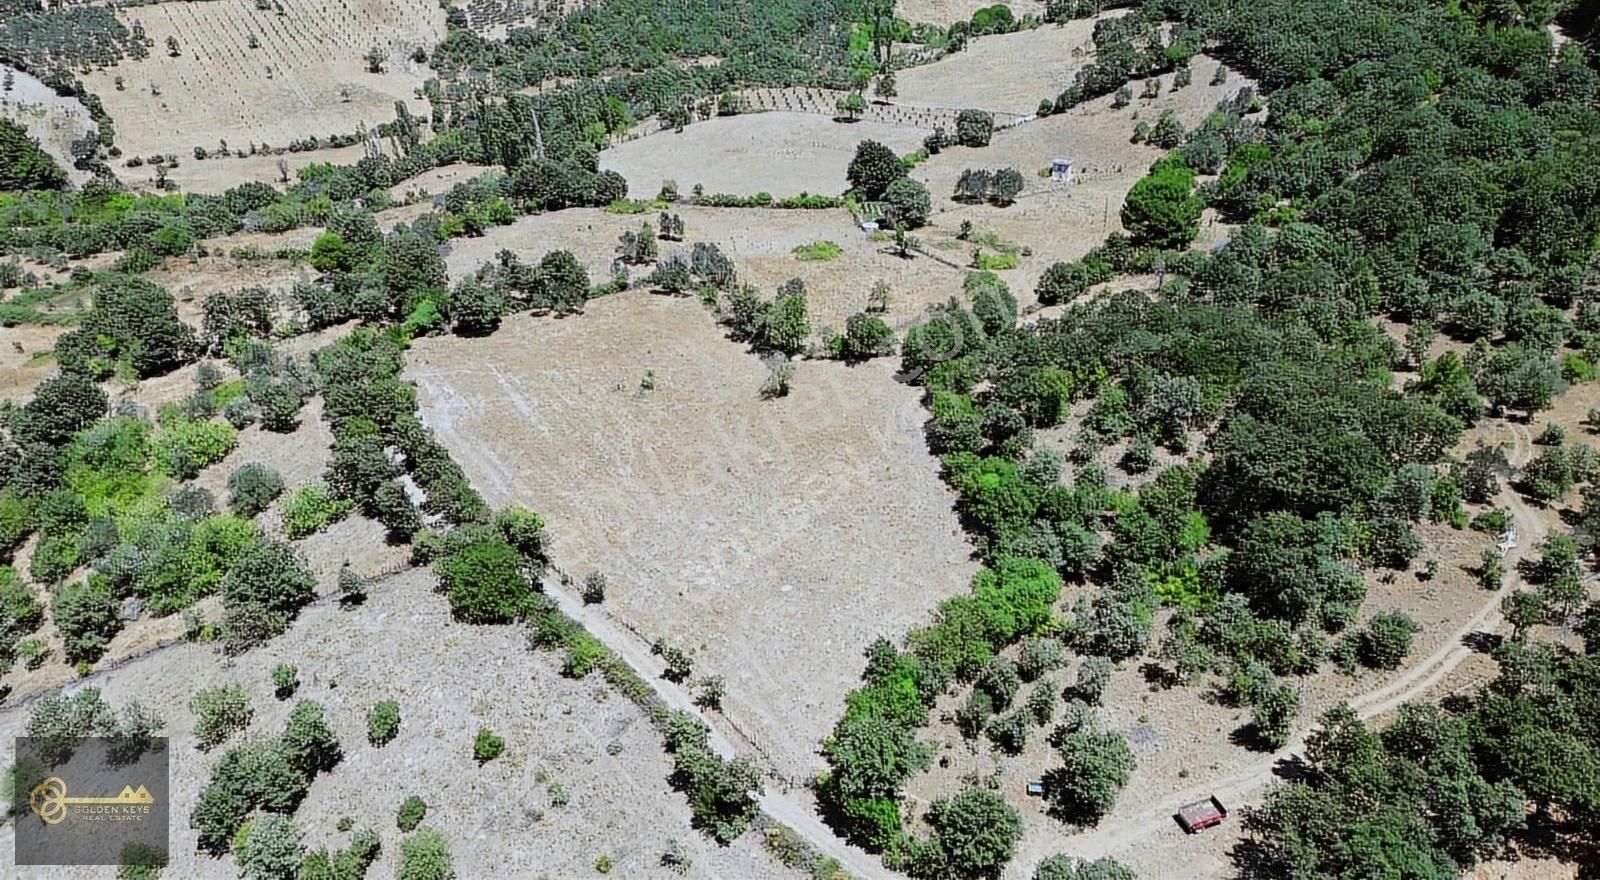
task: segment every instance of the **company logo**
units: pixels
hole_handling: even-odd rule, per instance
[[[90,821],[138,821],[149,815],[155,799],[144,785],[124,787],[118,795],[113,797],[94,797],[68,796],[65,780],[53,776],[46,779],[32,789],[29,799],[30,809],[48,825],[59,825],[70,816]]]

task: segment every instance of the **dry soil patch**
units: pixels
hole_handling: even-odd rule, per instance
[[[802,193],[839,194],[849,187],[844,173],[860,140],[875,139],[904,154],[918,148],[925,133],[916,129],[869,122],[841,123],[822,115],[794,112],[770,112],[721,117],[687,126],[681,133],[666,131],[638,138],[602,152],[600,167],[617,171],[627,178],[633,197],[652,197],[663,180],[675,179],[684,193],[700,182],[707,191],[749,195],[764,191],[780,197]]]
[[[772,402],[757,398],[766,368],[720,334],[694,302],[631,292],[592,303],[584,316],[562,320],[517,316],[489,339],[420,339],[411,351],[407,375],[418,383],[421,418],[437,431],[491,505],[524,505],[543,513],[555,538],[554,561],[576,579],[598,569],[610,580],[606,608],[623,623],[692,652],[698,674],[721,674],[728,684],[727,716],[766,749],[783,772],[797,776],[820,768],[814,752],[839,713],[843,694],[859,679],[866,645],[924,623],[938,600],[965,590],[974,566],[920,431],[925,416],[912,389],[893,382],[887,362],[852,368],[822,363],[800,364],[793,394]],[[656,390],[638,390],[648,372]]]

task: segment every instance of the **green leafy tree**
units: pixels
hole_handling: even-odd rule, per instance
[[[989,145],[994,129],[994,119],[992,114],[981,110],[968,109],[958,112],[955,129],[957,145],[970,147],[984,147]]]
[[[59,190],[69,187],[69,181],[66,175],[23,127],[8,119],[0,119],[0,192]]]
[[[1397,669],[1409,652],[1413,636],[1420,628],[1409,616],[1398,612],[1387,612],[1373,617],[1361,632],[1358,647],[1358,654],[1364,664],[1375,669]]]
[[[401,721],[399,705],[395,700],[384,700],[374,705],[367,715],[368,733],[369,742],[374,746],[381,747],[391,742],[398,733]]]
[[[952,798],[935,801],[929,808],[928,820],[934,831],[931,849],[937,853],[937,860],[947,875],[976,878],[996,878],[1015,852],[1016,844],[1022,833],[1021,816],[1002,797],[986,788],[969,788]]]
[[[900,159],[890,148],[876,141],[865,140],[858,144],[855,154],[847,169],[847,179],[852,189],[867,201],[882,200],[891,184],[907,177],[907,171]]]
[[[1055,740],[1064,765],[1050,772],[1046,779],[1046,796],[1053,812],[1065,821],[1079,825],[1094,825],[1114,805],[1118,792],[1126,783],[1136,763],[1124,740],[1119,734],[1082,729],[1064,733]]]
[[[525,575],[520,554],[499,535],[475,533],[467,536],[435,563],[435,569],[446,592],[455,618],[466,623],[507,623],[522,618],[531,608],[534,592]]]
[[[400,851],[400,863],[396,876],[397,880],[453,880],[456,876],[448,846],[442,834],[431,828],[422,828],[402,841]]]
[[[887,207],[886,213],[889,219],[907,229],[915,229],[926,225],[931,214],[931,198],[925,186],[919,182],[906,177],[901,177],[891,182],[883,193],[883,200]]]
[[[1205,202],[1194,193],[1194,172],[1177,159],[1164,159],[1153,166],[1150,173],[1136,182],[1126,198],[1121,215],[1123,225],[1137,243],[1160,248],[1183,249],[1198,235],[1198,222]]]

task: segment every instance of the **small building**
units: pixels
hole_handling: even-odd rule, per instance
[[[1213,796],[1208,799],[1191,803],[1181,807],[1176,817],[1179,823],[1187,833],[1192,834],[1221,823],[1227,817],[1227,810],[1214,795]]]
[[[1071,160],[1063,158],[1057,158],[1052,160],[1050,171],[1051,180],[1063,182],[1070,182],[1072,178],[1072,164]]]

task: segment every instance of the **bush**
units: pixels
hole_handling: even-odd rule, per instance
[[[1365,629],[1360,633],[1357,649],[1358,656],[1363,665],[1373,669],[1390,670],[1398,668],[1410,650],[1413,635],[1421,628],[1408,616],[1399,612],[1385,612],[1372,618]]]
[[[1069,696],[1090,705],[1098,705],[1109,682],[1113,668],[1111,661],[1104,657],[1090,657],[1085,659],[1079,667],[1076,679],[1070,691]]]
[[[604,574],[598,571],[588,573],[583,582],[581,595],[584,604],[598,604],[604,601],[607,587],[607,580]]]
[[[290,880],[297,877],[303,853],[300,833],[291,819],[283,816],[267,815],[246,825],[235,852],[244,877],[250,880]]]
[[[984,147],[989,144],[994,130],[994,120],[992,114],[980,110],[968,109],[959,112],[956,122],[956,143],[961,146],[974,147]]]
[[[70,663],[92,663],[100,658],[109,642],[122,629],[121,606],[103,576],[92,573],[87,579],[58,590],[52,603],[53,619],[63,639],[65,659]]]
[[[398,733],[401,721],[399,705],[395,700],[387,700],[377,703],[367,714],[368,736],[369,742],[376,747],[381,747],[392,741]]]
[[[409,833],[416,829],[426,816],[427,806],[423,799],[416,795],[410,795],[402,804],[397,814],[397,826],[402,833]]]
[[[480,766],[499,757],[504,751],[505,743],[504,739],[486,728],[480,728],[474,739],[473,748],[474,759],[478,762]]]
[[[236,684],[196,691],[189,704],[190,711],[196,716],[195,736],[202,751],[208,751],[225,741],[233,734],[244,729],[253,718],[253,711],[242,688]]]
[[[447,845],[442,835],[434,829],[424,828],[402,841],[399,866],[395,880],[454,880],[455,874]]]
[[[275,541],[265,541],[249,546],[224,577],[222,583],[224,613],[223,634],[226,652],[236,655],[283,633],[302,607],[313,599],[316,593],[316,579],[290,545]]]
[[[276,698],[283,701],[293,694],[299,685],[297,668],[292,665],[280,663],[273,668],[271,676],[275,691]]]
[[[482,624],[506,623],[521,619],[530,609],[535,592],[523,571],[520,554],[498,534],[474,531],[434,563],[442,587],[447,593],[453,616],[462,622]]]
[[[326,721],[324,707],[319,703],[309,700],[300,700],[293,708],[280,741],[296,767],[309,779],[320,773],[333,769],[343,758],[342,749]]]
[[[346,516],[354,507],[354,501],[333,498],[328,488],[320,484],[304,487],[296,492],[284,509],[284,532],[290,539],[298,539],[314,533]]]
[[[235,470],[227,479],[230,495],[229,505],[239,516],[252,517],[264,511],[284,490],[283,478],[273,469],[261,463],[248,463]]]

